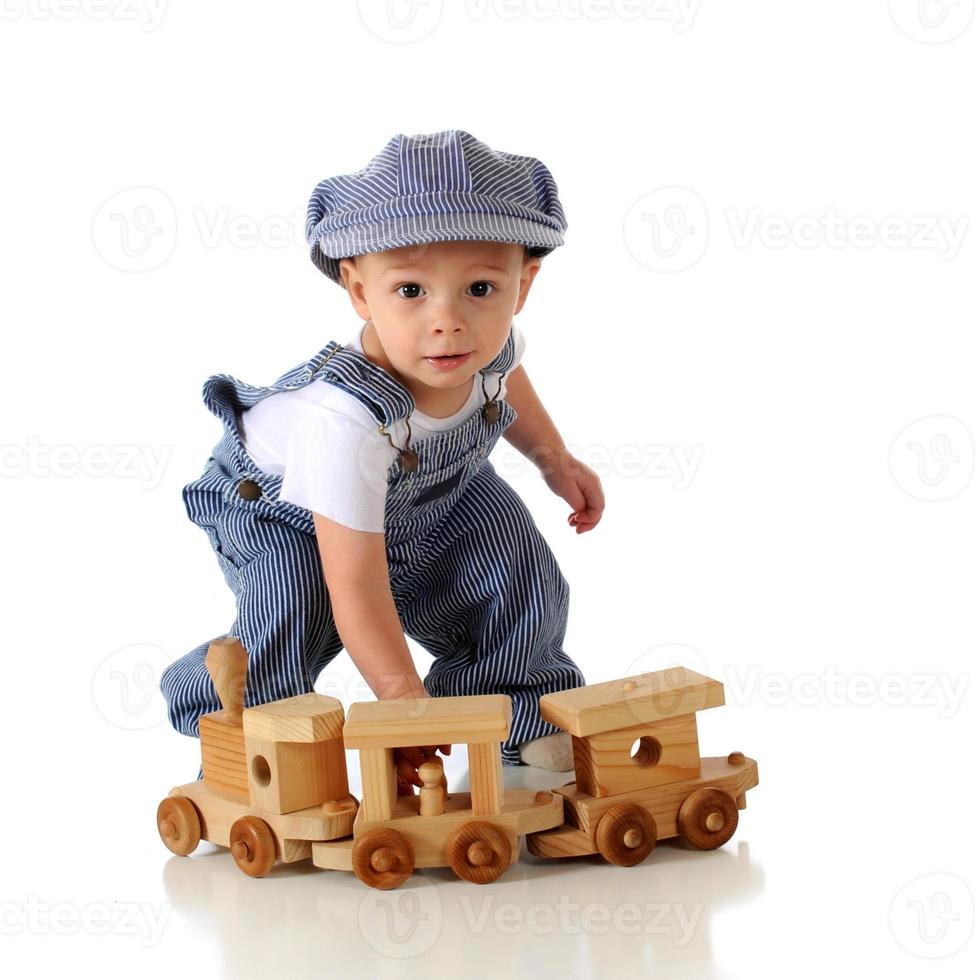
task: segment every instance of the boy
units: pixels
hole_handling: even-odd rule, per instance
[[[549,487],[574,508],[568,522],[580,533],[596,526],[605,504],[597,475],[568,452],[519,363],[524,340],[513,324],[545,255],[562,243],[566,223],[552,176],[538,160],[492,150],[463,130],[414,136],[396,135],[361,171],[324,180],[315,188],[307,212],[307,235],[314,265],[345,289],[364,325],[356,339],[343,347],[335,341],[264,389],[218,374],[205,383],[204,400],[226,428],[202,476],[182,491],[189,517],[206,531],[237,602],[233,629],[250,655],[245,706],[309,692],[320,671],[345,647],[378,699],[504,693],[512,698],[513,722],[501,759],[561,771],[572,769],[570,738],[538,714],[539,695],[585,684],[584,675],[562,650],[570,591],[552,553],[516,492],[498,476],[487,457],[500,435],[538,464]],[[220,707],[203,663],[207,642],[167,668],[161,682],[175,728],[196,735],[198,715]],[[422,783],[414,770],[428,748],[398,752],[399,788]],[[414,668],[404,636],[412,636],[436,658],[423,683]]]

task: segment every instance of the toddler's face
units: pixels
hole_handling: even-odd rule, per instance
[[[352,303],[360,316],[371,323],[364,333],[365,354],[381,355],[376,359],[416,396],[456,390],[465,385],[468,392],[472,377],[495,358],[505,344],[514,315],[520,310],[542,260],[525,258],[522,245],[480,241],[442,242],[403,247],[342,260],[339,266]],[[445,354],[467,355],[457,362],[438,362],[430,359]]]

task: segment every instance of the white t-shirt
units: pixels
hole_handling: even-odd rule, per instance
[[[279,498],[355,529],[383,533],[388,470],[398,454],[380,430],[374,416],[359,400],[335,385],[319,379],[298,389],[271,394],[240,414],[242,438],[247,451],[260,470],[283,478]],[[458,426],[483,405],[482,376],[477,371],[468,400],[459,411],[447,418],[434,418],[416,410],[409,416],[412,443]],[[387,429],[396,445],[403,449],[409,442],[405,420],[399,420]],[[526,345],[523,336],[514,324],[515,358],[511,371],[519,365]],[[346,347],[364,354],[361,339],[366,322]],[[497,392],[497,378],[488,376],[485,384],[490,397]],[[506,397],[508,371],[504,376],[498,398]]]

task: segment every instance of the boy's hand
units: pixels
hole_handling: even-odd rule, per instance
[[[550,489],[575,509],[568,519],[569,524],[575,528],[577,534],[592,529],[600,520],[605,507],[604,496],[598,475],[589,467],[566,450],[559,450],[557,455],[544,458],[539,465],[543,478]]]
[[[435,756],[437,748],[445,755],[451,754],[451,744],[435,746],[394,748],[394,757],[397,777],[398,795],[406,795],[413,792],[412,785],[423,787],[423,782],[417,771],[419,765],[428,758]]]

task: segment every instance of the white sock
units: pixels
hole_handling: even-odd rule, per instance
[[[525,764],[556,772],[572,771],[574,764],[571,737],[567,732],[558,732],[528,741],[518,746],[519,756]]]

